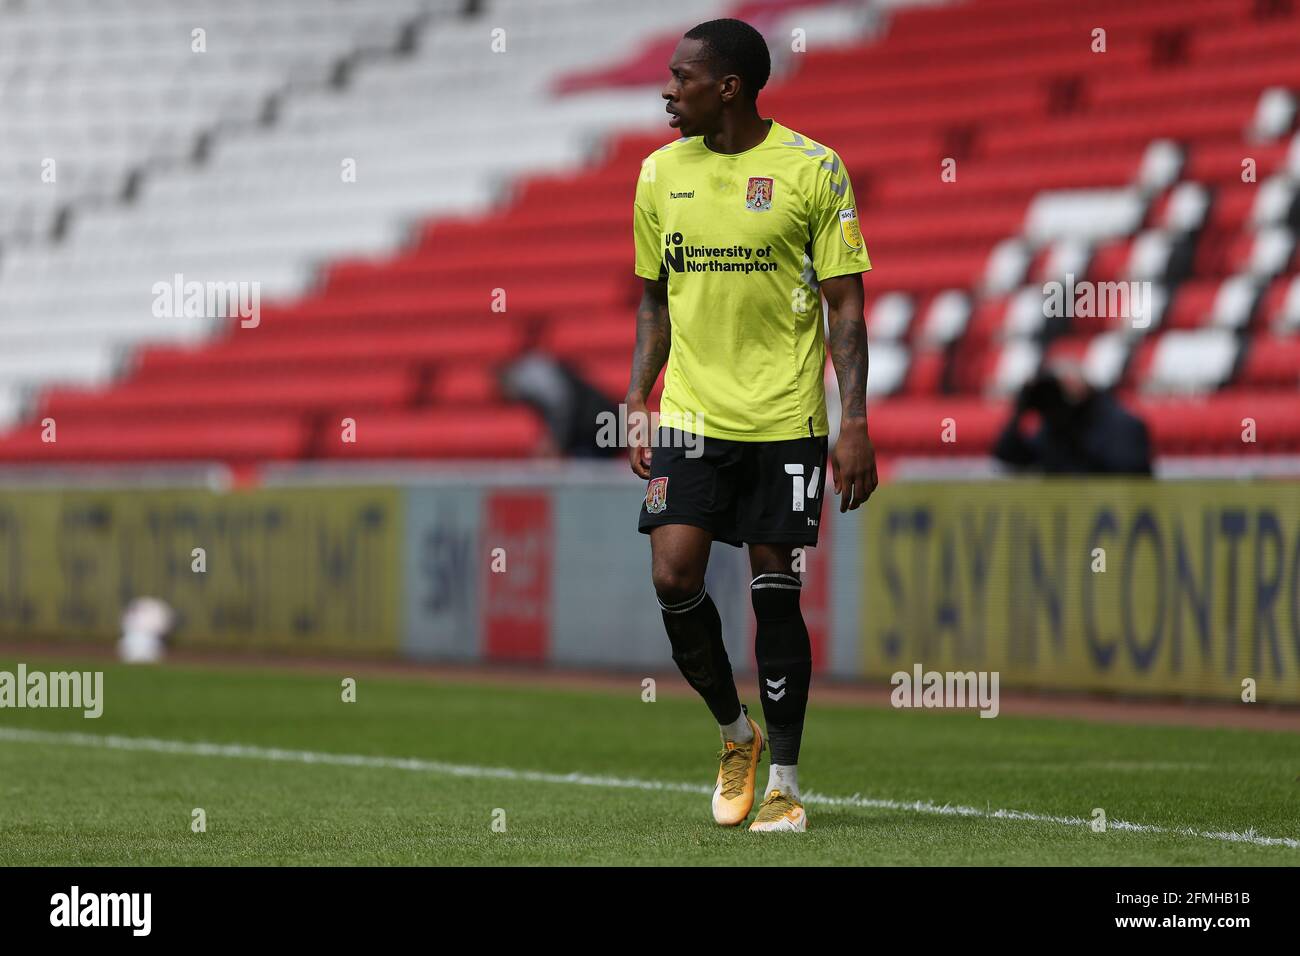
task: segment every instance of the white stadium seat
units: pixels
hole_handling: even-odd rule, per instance
[[[1106,389],[1117,385],[1122,375],[1130,354],[1130,338],[1121,331],[1109,331],[1095,335],[1090,339],[1082,361],[1084,377],[1096,388]]]
[[[871,347],[867,386],[868,397],[880,397],[891,394],[900,388],[906,376],[909,363],[909,352],[905,347],[890,341],[874,342]]]
[[[1207,392],[1221,385],[1229,376],[1236,360],[1238,348],[1236,336],[1230,331],[1223,329],[1202,329],[1198,330],[1174,330],[1163,333],[1156,342],[1151,368],[1143,386],[1145,391],[1154,392],[1191,394]]]
[[[1132,189],[1048,191],[1038,194],[1031,203],[1027,213],[1024,231],[1029,240],[1040,245],[1062,238],[1071,238],[1095,242],[1118,238],[1131,234],[1139,227],[1144,213],[1144,204],[1139,193]]]
[[[971,302],[968,294],[960,290],[947,290],[936,295],[926,311],[922,329],[922,342],[926,345],[942,345],[953,341],[963,333],[971,315]]]
[[[880,296],[873,304],[866,317],[866,323],[869,337],[874,341],[879,340],[895,341],[903,338],[913,318],[915,306],[911,297],[903,293],[891,292]]]

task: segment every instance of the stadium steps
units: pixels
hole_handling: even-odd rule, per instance
[[[1296,294],[1295,205],[1259,198],[1285,195],[1300,183],[1300,138],[1293,119],[1263,133],[1256,127],[1267,90],[1300,91],[1300,11],[1244,0],[1153,0],[1140,6],[1108,0],[1083,8],[1025,0],[977,0],[962,5],[899,11],[879,40],[797,57],[795,73],[763,92],[764,112],[837,148],[851,171],[875,271],[867,276],[872,434],[881,455],[957,457],[988,452],[1009,413],[1011,395],[1045,358],[1071,356],[1148,422],[1159,455],[1292,453],[1300,442],[1300,294]],[[211,344],[182,342],[146,349],[121,385],[102,393],[49,392],[36,414],[57,413],[92,437],[122,426],[145,429],[150,398],[198,421],[295,421],[298,429],[274,457],[497,457],[525,454],[539,436],[537,421],[497,396],[494,371],[531,341],[571,363],[614,399],[624,392],[639,284],[631,274],[629,195],[640,159],[669,138],[665,132],[616,136],[596,161],[583,167],[572,155],[514,182],[509,203],[424,218],[401,250],[335,258],[316,290],[267,307],[258,330],[233,329]],[[1148,328],[1127,328],[1115,318],[1045,319],[1042,286],[1069,270],[1081,281],[1151,281],[1157,305]],[[561,82],[585,103],[645,68],[634,49],[626,63]],[[33,417],[16,437],[0,439],[0,460],[41,453]],[[167,438],[150,452],[142,441],[131,454],[184,457]],[[340,442],[339,421],[355,412],[360,441]],[[1091,51],[1091,31],[1101,22],[1107,28],[1107,52]],[[1244,417],[1258,422],[1258,442],[1248,447],[1240,439]],[[1083,199],[1084,218],[1063,214],[1071,194]],[[958,442],[941,441],[943,420],[957,422]],[[956,159],[956,181],[939,177],[943,159]],[[1242,158],[1255,161],[1256,182],[1242,182]],[[496,288],[508,295],[506,311],[491,311]],[[104,454],[97,436],[84,446],[88,457]]]

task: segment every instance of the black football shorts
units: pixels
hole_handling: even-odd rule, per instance
[[[685,524],[708,529],[716,539],[737,547],[744,543],[816,546],[827,470],[828,437],[824,436],[765,442],[747,442],[683,434],[675,429],[660,428],[658,445],[652,448],[651,475],[639,516],[639,530],[646,534],[660,525]]]

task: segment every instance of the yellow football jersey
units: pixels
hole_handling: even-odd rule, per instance
[[[667,280],[672,341],[661,406],[661,423],[705,436],[744,441],[784,440],[828,434],[823,377],[826,358],[818,280],[871,270],[847,171],[834,151],[770,120],[768,136],[754,148],[733,155],[713,152],[698,135],[668,144],[644,159],[636,192],[634,219],[637,276]]]

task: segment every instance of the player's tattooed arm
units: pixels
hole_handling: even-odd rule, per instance
[[[866,419],[865,396],[868,367],[868,352],[866,328],[864,318],[864,293],[860,273],[824,279],[820,285],[828,303],[828,347],[839,385],[843,419]]]
[[[668,305],[667,281],[645,279],[642,298],[637,311],[636,336],[629,387],[625,401],[627,406],[629,433],[626,437],[630,464],[634,472],[641,478],[649,478],[651,449],[648,443],[648,420],[646,404],[656,381],[668,358],[671,345],[671,330]]]
[[[666,280],[645,279],[642,297],[637,312],[636,336],[630,382],[627,395],[628,404],[638,401],[645,403],[669,356],[671,339]]]
[[[868,435],[865,398],[868,369],[868,353],[866,327],[864,319],[864,297],[861,274],[853,274],[824,279],[820,284],[828,304],[828,347],[840,389],[842,412],[839,435],[832,458],[834,491],[841,497],[841,512],[855,509],[865,502],[878,484],[874,449]]]

